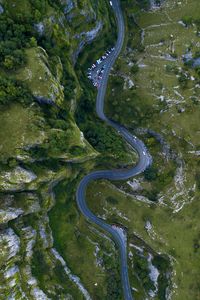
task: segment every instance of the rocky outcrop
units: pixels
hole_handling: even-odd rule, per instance
[[[90,43],[94,40],[101,30],[103,25],[103,24],[100,20],[93,29],[87,32],[83,32],[79,34],[74,36],[74,38],[79,40],[80,41],[77,49],[74,53],[73,56],[73,62],[75,63],[78,57],[78,56],[84,47],[85,45]]]
[[[3,172],[0,174],[0,178],[1,182],[0,191],[20,191],[24,189],[26,184],[27,184],[35,180],[37,177],[32,171],[28,170],[25,169],[19,166],[17,167],[11,171],[7,172]]]
[[[74,8],[76,4],[75,1],[71,0],[60,0],[61,3],[64,7],[64,13],[67,14]]]
[[[0,13],[1,15],[4,11],[4,9],[2,5],[0,5]]]
[[[5,108],[6,113],[5,120],[10,119],[10,126],[16,136],[20,136],[20,140],[13,144],[14,151],[8,154],[5,159],[1,161],[3,166],[0,172],[0,271],[0,298],[9,299],[52,299],[59,295],[60,299],[92,299],[81,279],[72,270],[68,268],[67,263],[58,251],[54,248],[48,213],[55,203],[53,190],[60,180],[70,180],[79,175],[77,170],[72,172],[72,165],[84,162],[98,155],[97,153],[86,140],[74,120],[74,109],[70,107],[70,101],[74,103],[80,98],[82,91],[74,69],[73,64],[86,44],[92,42],[103,29],[103,25],[106,20],[100,11],[98,5],[105,5],[104,1],[100,1],[97,6],[93,1],[60,0],[63,7],[48,4],[48,11],[32,25],[36,32],[35,37],[25,49],[27,61],[25,67],[18,68],[12,75],[16,79],[23,82],[27,88],[34,97],[30,97],[25,104],[20,103],[11,116],[11,108],[13,104]],[[49,37],[58,50],[54,56],[44,51],[45,43],[39,48],[35,39],[41,40]],[[69,100],[64,93],[63,80],[63,68],[66,73],[65,78],[73,83],[69,87]],[[22,128],[14,128],[13,116],[19,119]],[[15,9],[20,12],[20,5],[11,6],[12,14],[15,15]],[[60,49],[64,49],[65,59],[60,54]],[[0,4],[0,14],[4,12],[4,8]],[[22,119],[23,110],[30,114],[24,114]],[[27,0],[28,8],[32,5]],[[0,1],[4,4],[8,0]]]
[[[64,94],[63,92],[64,88],[60,82],[60,78],[57,78],[53,75],[49,65],[48,56],[46,52],[42,47],[27,49],[26,52],[28,58],[28,62],[26,67],[20,70],[17,75],[17,78],[27,83],[29,86],[33,94],[39,102],[42,102],[50,104],[56,104],[61,106],[64,100]],[[62,64],[58,58],[57,67],[62,71]]]

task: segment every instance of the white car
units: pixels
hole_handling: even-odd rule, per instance
[[[143,155],[146,155],[145,151],[143,151]]]

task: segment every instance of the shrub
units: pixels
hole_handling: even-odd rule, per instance
[[[5,77],[1,77],[0,75],[0,104],[6,104],[10,103],[14,101],[17,101],[23,103],[27,103],[31,101],[29,100],[33,100],[32,94],[30,92],[26,86],[26,85],[16,80]]]
[[[181,72],[178,80],[182,88],[186,88],[188,83],[188,77],[185,73]]]
[[[134,64],[131,68],[131,73],[134,74],[138,73],[139,69],[139,66],[136,64]]]
[[[182,17],[182,22],[187,26],[192,25],[193,21],[193,18],[190,16],[186,16]]]
[[[118,200],[114,197],[112,196],[108,196],[106,199],[106,201],[114,205],[114,204],[118,204]]]
[[[149,168],[145,170],[144,175],[145,179],[151,181],[155,180],[158,176],[158,169],[155,167],[152,166],[150,167]]]

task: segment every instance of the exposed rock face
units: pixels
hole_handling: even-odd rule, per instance
[[[23,210],[19,208],[19,209],[9,207],[7,210],[5,210],[1,209],[0,212],[0,219],[1,223],[6,223],[11,220],[15,219],[20,216],[23,212]]]
[[[24,169],[24,168],[18,166],[13,170],[11,172],[7,172],[1,173],[0,177],[1,179],[2,184],[1,185],[1,191],[18,191],[23,190],[23,189],[25,186],[25,184],[29,183],[36,179],[37,177],[32,171]]]
[[[61,2],[64,6],[64,13],[67,14],[68,13],[73,9],[75,5],[75,1],[71,0],[61,0]]]
[[[50,104],[54,104],[61,105],[64,100],[64,95],[63,91],[64,87],[61,85],[60,80],[53,75],[50,69],[48,60],[48,56],[46,52],[42,47],[27,49],[28,62],[27,66],[18,73],[18,79],[19,79],[29,84],[30,87],[33,94],[39,102],[44,102]],[[60,62],[58,59],[57,68],[62,70],[62,64],[60,67]]]
[[[45,28],[44,24],[42,23],[44,22],[40,22],[40,23],[35,24],[35,27],[39,34],[42,35],[43,35]]]
[[[1,251],[2,258],[4,257],[7,261],[12,258],[16,256],[19,251],[20,240],[19,238],[14,232],[11,228],[7,228],[9,229],[3,230],[0,234],[0,241],[2,252]],[[2,259],[0,263],[4,263]]]
[[[84,296],[85,299],[87,300],[91,300],[91,298],[87,290],[85,289],[80,280],[80,278],[72,274],[70,269],[67,266],[65,261],[64,260],[59,254],[56,250],[56,249],[53,248],[52,251],[53,254],[57,260],[59,260],[64,268],[65,272],[74,283],[75,281],[75,283],[81,291]]]
[[[11,115],[11,109],[15,103],[5,108],[6,113],[4,119],[10,118],[10,131],[14,132],[12,137],[7,136],[7,127],[2,141],[7,145],[10,139],[15,135],[21,137],[13,145],[13,151],[4,158],[0,157],[3,167],[0,171],[0,259],[0,299],[3,294],[3,299],[51,299],[59,295],[59,299],[92,299],[81,279],[69,269],[67,263],[55,248],[51,229],[48,214],[55,203],[53,188],[62,180],[71,180],[79,176],[77,170],[71,172],[72,164],[82,163],[98,154],[86,140],[75,122],[71,102],[75,103],[81,97],[82,89],[75,72],[73,64],[86,44],[92,42],[103,29],[103,24],[106,20],[100,11],[98,5],[106,6],[104,1],[99,1],[97,6],[93,1],[62,0],[63,9],[59,6],[48,6],[49,10],[33,24],[33,28],[37,33],[34,43],[24,48],[27,59],[26,67],[18,68],[14,75],[16,79],[23,82],[28,88],[33,97],[27,106],[18,102]],[[39,47],[36,40],[44,39],[49,35],[55,46],[67,52],[64,60],[59,52],[52,56],[45,50],[45,46]],[[70,96],[67,99],[62,83],[64,71],[67,73],[66,79]],[[16,10],[22,14],[21,7],[13,3],[10,7],[14,16]],[[0,1],[0,14],[4,12],[4,4],[7,0]],[[16,123],[25,124],[26,120],[26,126],[17,128]],[[49,152],[51,142],[53,154]],[[68,279],[70,283],[70,287],[65,283]],[[30,1],[23,1],[26,3],[31,6]],[[23,113],[23,111],[30,112],[30,115]],[[49,109],[46,117],[45,113],[47,108]],[[70,291],[71,285],[74,294]],[[70,87],[70,79],[73,84]],[[62,114],[65,109],[66,115]],[[17,120],[13,121],[15,115]]]
[[[162,4],[165,0],[150,0],[150,5],[152,10],[153,9],[154,11],[154,9],[158,9]]]
[[[75,52],[73,56],[73,61],[75,62],[77,60],[78,56],[86,44],[90,43],[94,40],[101,30],[103,25],[102,22],[99,21],[96,25],[96,27],[91,30],[87,32],[83,32],[79,34],[74,36],[74,38],[80,40],[78,47],[78,48]]]
[[[1,15],[4,11],[4,9],[2,5],[0,5],[0,13]]]

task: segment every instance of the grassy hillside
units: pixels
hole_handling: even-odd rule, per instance
[[[110,242],[106,243],[103,237],[99,237],[80,215],[75,204],[75,190],[78,182],[82,176],[97,165],[101,167],[104,156],[108,161],[117,161],[119,156],[124,163],[130,163],[135,155],[122,156],[120,152],[126,149],[120,139],[114,132],[108,135],[110,140],[115,142],[116,152],[111,149],[105,157],[106,148],[109,143],[104,137],[110,130],[105,125],[101,133],[96,132],[97,139],[102,140],[103,149],[89,143],[75,121],[74,113],[87,90],[90,94],[89,101],[94,105],[96,92],[87,82],[86,73],[89,56],[94,56],[93,48],[83,49],[95,39],[106,36],[108,42],[99,46],[95,55],[102,53],[107,45],[113,45],[115,34],[111,29],[114,19],[108,4],[103,1],[98,2],[87,0],[83,3],[79,1],[1,1],[0,28],[1,41],[0,46],[1,55],[0,62],[0,106],[1,110],[0,117],[1,132],[0,137],[0,163],[1,167],[0,178],[1,185],[0,216],[0,246],[2,250],[0,257],[0,278],[1,298],[27,299],[84,299],[88,294],[102,300],[102,292],[105,298],[110,287],[105,285],[111,268],[118,260],[116,251]],[[74,67],[82,51],[85,58],[82,70]],[[94,106],[87,126],[92,127],[95,123]],[[120,277],[117,266],[112,276]],[[99,248],[99,259],[94,255]],[[101,262],[101,266],[97,265],[97,260]],[[96,163],[93,159],[99,157]],[[116,287],[120,289],[119,281]],[[104,268],[105,260],[106,272]]]
[[[1,0],[0,15],[0,124],[1,128],[0,139],[0,226],[0,247],[3,251],[0,255],[0,298],[29,299],[90,299],[122,299],[118,254],[111,240],[82,217],[76,206],[75,195],[77,184],[84,175],[95,169],[119,167],[126,167],[136,162],[136,156],[113,130],[98,120],[95,111],[96,91],[87,78],[87,69],[109,47],[113,46],[116,39],[116,29],[114,17],[108,1],[83,0],[55,1]],[[88,188],[87,197],[91,210],[109,222],[122,227],[127,238],[128,244],[130,279],[136,299],[166,299],[170,295],[175,299],[199,299],[199,268],[198,255],[199,249],[198,202],[200,185],[198,128],[199,112],[199,68],[193,65],[199,57],[199,4],[198,0],[186,1],[152,1],[154,8],[150,10],[150,1],[125,1],[121,0],[126,24],[126,38],[123,51],[111,74],[106,101],[106,114],[126,126],[146,143],[155,163],[144,174],[125,182],[110,183],[106,181],[95,182]]]
[[[199,105],[199,88],[200,80],[198,67],[193,66],[194,62],[199,56],[199,28],[198,1],[182,1],[182,2],[166,0],[161,7],[150,11],[139,11],[137,6],[123,4],[126,10],[127,37],[126,47],[118,61],[111,78],[107,99],[107,114],[127,127],[141,137],[149,149],[154,161],[152,167],[141,176],[126,183],[118,183],[117,187],[127,194],[122,194],[112,186],[105,182],[92,187],[89,192],[90,198],[95,192],[97,197],[99,191],[104,189],[104,194],[99,198],[100,208],[93,207],[93,210],[105,216],[105,211],[101,208],[107,206],[106,219],[125,225],[128,229],[128,236],[131,244],[131,237],[133,233],[140,237],[155,250],[163,254],[167,254],[171,261],[173,272],[170,276],[172,280],[172,299],[198,299],[199,295],[198,279],[199,275],[198,250],[199,232],[198,217],[199,181],[199,155],[198,122],[200,114]],[[119,200],[112,207],[106,202],[109,197]],[[155,297],[155,299],[165,299],[164,295]],[[137,282],[133,278],[132,285],[137,286]],[[186,61],[187,54],[191,58]],[[116,214],[117,210],[120,214]]]

